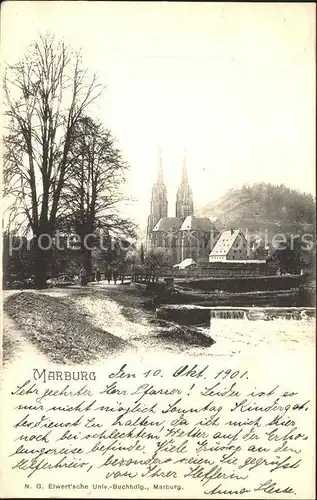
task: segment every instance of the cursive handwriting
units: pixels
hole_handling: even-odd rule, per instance
[[[309,437],[305,429],[310,401],[302,398],[300,393],[291,387],[282,387],[278,384],[254,387],[251,374],[245,370],[223,369],[214,373],[209,365],[185,364],[167,371],[160,367],[154,367],[143,372],[124,363],[101,377],[94,372],[82,371],[50,371],[34,368],[33,376],[19,382],[11,391],[13,441],[9,457],[10,467],[21,477],[41,479],[48,470],[66,471],[71,481],[79,471],[82,481],[89,477],[97,477],[102,481],[140,481],[146,489],[167,489],[184,482],[194,485],[203,496],[244,496],[259,492],[268,497],[276,495],[294,495],[296,491],[294,484],[290,485],[290,479],[304,466],[303,455]]]

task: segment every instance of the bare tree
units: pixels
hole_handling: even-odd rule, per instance
[[[67,174],[62,202],[63,208],[59,221],[62,228],[67,231],[74,231],[80,237],[78,242],[82,255],[83,264],[89,276],[91,275],[91,251],[101,237],[104,244],[115,241],[125,243],[126,238],[135,236],[135,227],[133,223],[120,215],[119,206],[126,198],[120,190],[120,186],[125,179],[125,175],[128,165],[123,159],[110,132],[99,123],[86,116],[79,120],[74,130],[74,139],[71,149],[72,164]]]
[[[6,68],[4,80],[4,91],[6,103],[7,131],[5,139],[4,179],[6,190],[14,199],[11,209],[19,218],[23,216],[33,233],[37,251],[35,271],[36,285],[41,288],[45,286],[46,251],[42,249],[49,245],[50,238],[54,232],[62,194],[70,165],[70,153],[75,127],[89,106],[98,96],[102,90],[95,75],[89,80],[87,70],[83,69],[80,53],[75,53],[62,42],[56,41],[53,36],[45,35],[31,45],[29,50],[21,61]]]

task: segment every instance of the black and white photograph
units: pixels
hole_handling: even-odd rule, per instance
[[[42,1],[6,1],[1,10],[2,308],[1,461],[3,498],[239,498],[293,498],[314,499],[315,331],[316,260],[315,125],[315,3],[98,2]]]

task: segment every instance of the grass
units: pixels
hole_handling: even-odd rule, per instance
[[[120,305],[125,308],[128,307],[136,309],[149,309],[149,304],[156,295],[148,291],[143,288],[131,287],[123,286],[121,287],[110,287],[103,291],[97,291],[94,293],[102,294],[116,301]]]
[[[2,351],[3,355],[2,360],[4,365],[5,364],[11,361],[14,357],[15,348],[15,344],[10,335],[7,335],[4,331],[2,339]]]
[[[121,314],[129,321],[133,323],[142,322],[144,319],[144,312],[132,307],[130,307],[124,306],[126,307],[121,306],[120,311]]]
[[[31,342],[39,351],[47,356],[52,362],[61,363],[90,363],[102,356],[115,354],[126,346],[126,342],[110,333],[92,325],[87,318],[84,312],[78,310],[73,302],[67,298],[52,297],[48,295],[22,292],[8,297],[4,304],[4,311],[15,321],[27,340]]]
[[[149,325],[154,327],[152,331],[144,341],[148,344],[165,346],[170,344],[173,347],[189,346],[206,347],[212,346],[215,342],[212,338],[204,333],[194,326],[188,327],[184,325],[181,326],[173,322],[158,318],[151,312],[143,309],[147,309],[145,300],[150,298],[149,293],[137,288],[125,288],[107,289],[107,296],[116,301],[121,307],[121,312],[128,321],[135,322],[140,322],[145,319]]]
[[[140,348],[170,349],[177,351],[183,351],[190,347],[198,347],[205,348],[213,345],[214,341],[211,337],[195,326],[181,326],[176,323],[156,317],[152,300],[157,298],[154,294],[136,287],[120,287],[100,289],[91,288],[74,290],[67,296],[52,296],[48,294],[28,291],[15,293],[7,298],[4,303],[4,312],[15,321],[17,334],[21,335],[52,362],[64,364],[87,364],[116,354],[129,347]],[[109,300],[117,303],[119,307],[118,313],[121,317],[119,321],[125,334],[131,332],[125,340],[109,332],[113,325],[111,321],[112,308],[109,318],[104,316],[109,306]],[[15,350],[9,336],[4,343],[5,357],[10,361]],[[99,307],[92,312],[89,305],[95,298]],[[143,325],[143,329],[139,329],[137,325]],[[90,299],[85,304],[85,297]]]
[[[215,342],[211,337],[206,335],[196,327],[188,327],[183,325],[181,326],[177,324],[163,320],[157,319],[155,318],[156,327],[155,341],[159,344],[169,344],[173,345],[177,347],[184,346],[201,347],[208,347],[212,346]]]
[[[133,340],[142,342],[150,346],[156,346],[178,348],[186,348],[187,346],[204,348],[212,346],[215,342],[209,335],[205,335],[200,329],[194,326],[190,326],[180,325],[174,322],[159,318],[154,314],[153,309],[148,307],[148,301],[151,301],[155,294],[148,291],[143,288],[126,287],[110,287],[105,290],[94,290],[92,295],[101,298],[109,298],[115,301],[120,307],[120,313],[129,321],[133,323],[147,323],[149,327],[149,332],[146,338],[140,339],[134,336]]]

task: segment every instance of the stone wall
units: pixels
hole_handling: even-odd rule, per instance
[[[181,282],[181,286],[193,289],[209,291],[221,290],[235,293],[271,290],[283,290],[298,289],[303,280],[301,276],[297,275],[298,276],[267,276],[247,277],[243,276],[232,278],[194,279],[187,281],[185,280]]]

